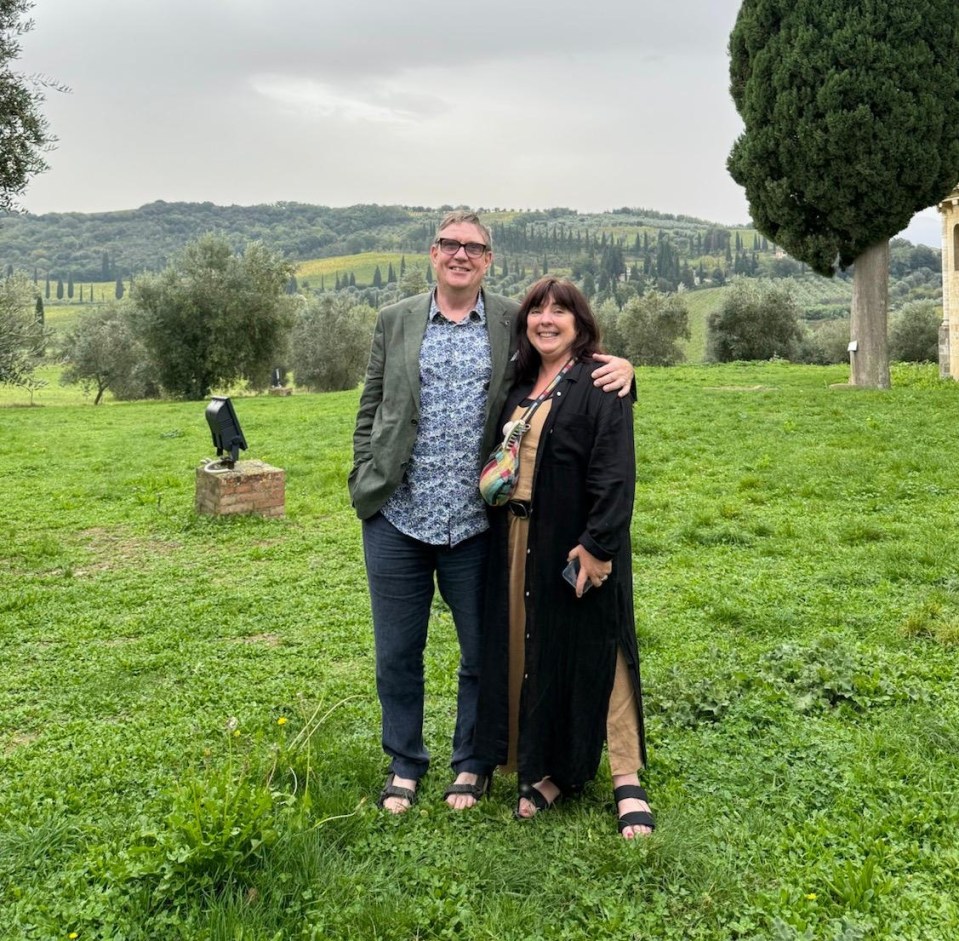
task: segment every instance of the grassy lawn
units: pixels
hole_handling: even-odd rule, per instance
[[[38,394],[39,408],[0,408],[3,454],[0,531],[0,939],[175,939],[693,939],[763,941],[945,941],[959,936],[959,679],[959,549],[958,386],[937,381],[934,368],[895,371],[893,390],[883,393],[838,389],[848,369],[740,364],[640,370],[636,415],[638,483],[634,520],[635,592],[651,753],[645,780],[660,824],[652,837],[629,845],[617,837],[606,768],[581,798],[524,825],[511,820],[515,780],[497,775],[491,801],[457,816],[442,803],[455,705],[456,642],[449,613],[437,600],[427,655],[427,735],[435,760],[413,813],[390,819],[372,807],[383,777],[371,633],[359,530],[344,490],[358,393],[239,398],[235,403],[253,457],[286,469],[287,516],[281,520],[197,518],[192,509],[195,467],[212,452],[200,402],[110,403],[99,407]]]

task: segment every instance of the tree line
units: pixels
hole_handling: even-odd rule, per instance
[[[4,279],[0,293],[0,381],[36,389],[33,371],[45,355],[63,363],[61,382],[82,385],[99,404],[108,390],[119,400],[164,396],[203,399],[214,389],[244,383],[250,390],[265,390],[275,369],[294,375],[297,387],[318,391],[353,389],[363,376],[376,310],[355,288],[337,291],[292,290],[293,265],[260,243],[251,243],[238,253],[223,236],[208,234],[193,242],[162,272],[137,278],[128,295],[85,314],[55,345],[45,325],[43,302],[26,276],[17,272]],[[707,324],[707,359],[714,361],[782,359],[819,364],[845,362],[849,319],[808,325],[790,280],[739,279],[729,286]],[[683,342],[690,337],[687,294],[661,292],[648,283],[641,292],[625,281],[617,281],[615,291],[594,305],[607,351],[627,357],[636,365],[668,366],[685,361]],[[936,359],[940,310],[933,300],[907,302],[893,320],[890,342],[896,359],[919,361]],[[419,267],[410,264],[395,283],[384,285],[379,298],[385,302],[427,291],[427,278]]]
[[[67,282],[105,282],[162,270],[186,244],[207,232],[219,232],[238,250],[249,241],[259,241],[291,260],[352,255],[370,251],[422,253],[446,207],[434,208],[370,205],[334,208],[295,203],[223,207],[208,203],[169,203],[158,201],[133,210],[104,213],[50,213],[39,215],[0,212],[0,265],[34,273],[35,278]],[[545,262],[554,267],[568,267],[574,257],[615,250],[648,274],[680,282],[680,274],[672,259],[684,259],[694,268],[702,262],[712,272],[717,263],[730,270],[738,257],[771,252],[775,246],[751,229],[722,227],[714,223],[642,209],[621,209],[608,213],[582,214],[566,209],[519,213],[487,209],[496,251],[518,266]]]

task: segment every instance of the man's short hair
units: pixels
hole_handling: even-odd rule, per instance
[[[469,210],[455,210],[446,214],[440,222],[436,231],[435,238],[439,238],[442,231],[450,226],[461,223],[471,224],[480,229],[483,234],[486,243],[490,250],[492,249],[492,237],[490,229],[482,222],[478,214]]]

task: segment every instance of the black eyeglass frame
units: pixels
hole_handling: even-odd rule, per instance
[[[490,247],[487,243],[471,242],[461,242],[457,240],[448,238],[438,238],[433,242],[443,254],[453,256],[462,248],[469,258],[478,258],[490,251]],[[451,250],[448,246],[456,246]]]

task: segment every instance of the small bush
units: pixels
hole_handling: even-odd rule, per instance
[[[939,335],[939,328],[942,317],[942,308],[932,301],[914,301],[903,306],[898,313],[893,315],[889,333],[889,356],[892,361],[921,363],[938,361]]]

